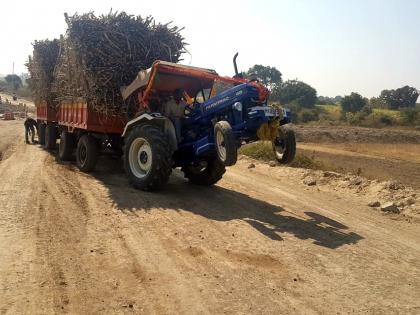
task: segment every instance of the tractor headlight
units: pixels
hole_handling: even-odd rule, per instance
[[[242,111],[243,107],[241,102],[235,102],[232,107],[234,109],[238,111]]]

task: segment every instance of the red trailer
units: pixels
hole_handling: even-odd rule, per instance
[[[113,116],[109,117],[97,112],[89,111],[87,103],[79,102],[81,103],[62,103],[59,108],[58,115],[58,123],[72,132],[77,129],[88,130],[92,132],[108,134],[122,134],[127,121],[121,117],[117,116]]]
[[[57,139],[60,139],[59,151],[58,154],[60,159],[64,161],[72,159],[74,150],[76,149],[76,158],[78,167],[83,171],[92,171],[96,163],[97,157],[101,148],[111,148],[118,152],[121,152],[121,136],[124,130],[127,120],[121,116],[110,116],[90,110],[87,102],[61,102],[56,110],[44,103],[37,105],[37,117],[39,132],[39,142],[47,149],[56,149]]]

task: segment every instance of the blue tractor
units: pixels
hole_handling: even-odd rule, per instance
[[[269,90],[257,80],[245,80],[238,73],[234,55],[235,77],[221,77],[213,70],[181,65],[159,61],[155,62],[151,68],[140,72],[137,77],[129,86],[122,88],[122,94],[125,100],[136,99],[136,116],[126,124],[123,135],[124,142],[123,157],[126,172],[132,184],[141,190],[155,190],[160,188],[167,182],[173,168],[180,167],[186,178],[192,183],[202,185],[213,185],[222,178],[226,167],[236,164],[238,151],[241,145],[260,140],[271,140],[274,153],[279,163],[290,163],[295,156],[296,146],[294,131],[284,126],[290,122],[290,110],[268,106]]]

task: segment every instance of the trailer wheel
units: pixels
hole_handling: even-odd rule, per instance
[[[46,131],[46,124],[42,123],[39,123],[38,128],[38,136],[39,144],[41,145],[45,145],[45,141],[46,139],[45,135]]]
[[[226,121],[220,121],[215,124],[214,129],[214,133],[217,155],[220,161],[226,166],[231,166],[235,164],[237,160],[237,150],[238,150],[234,133],[230,124]]]
[[[65,161],[67,161],[72,160],[73,156],[73,152],[75,147],[75,136],[67,131],[62,131],[60,135],[60,140],[58,153],[60,160]]]
[[[84,172],[89,172],[93,171],[96,165],[99,153],[99,144],[97,139],[92,136],[84,134],[86,135],[81,136],[77,144],[76,155],[76,163],[79,169]]]
[[[167,182],[172,171],[172,150],[169,140],[163,132],[157,127],[150,125],[143,125],[135,128],[130,132],[125,141],[123,158],[125,170],[130,181],[134,187],[141,190],[150,191],[156,190],[162,188]]]
[[[184,177],[188,179],[192,183],[198,185],[209,186],[214,184],[218,182],[223,176],[226,170],[224,164],[216,157],[201,162],[198,166],[185,166],[181,169],[184,173]]]
[[[295,156],[296,152],[296,143],[295,134],[293,130],[286,128],[280,128],[279,135],[272,143],[273,150],[276,158],[279,163],[283,164],[287,164],[292,162]]]
[[[45,132],[45,141],[44,148],[50,150],[55,149],[56,147],[57,134],[57,130],[56,126],[52,125],[46,125]]]

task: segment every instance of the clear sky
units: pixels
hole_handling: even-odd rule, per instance
[[[192,56],[185,54],[183,63],[216,69],[222,75],[233,75],[232,57],[237,50],[240,54],[238,60],[240,70],[246,70],[254,64],[273,65],[282,72],[284,79],[298,79],[308,83],[317,89],[319,95],[336,96],[356,91],[368,97],[378,95],[382,89],[399,87],[407,84],[420,89],[420,0],[354,0],[350,1],[328,0],[284,0],[234,1],[228,0],[192,1],[92,0],[53,1],[39,0],[1,0],[0,11],[0,74],[11,73],[13,60],[15,64],[15,73],[27,72],[24,64],[32,50],[31,44],[35,39],[56,38],[65,32],[64,11],[69,13],[93,11],[99,14],[114,10],[123,10],[131,14],[151,15],[161,22],[173,21],[176,25],[185,27],[183,34],[189,44],[188,48]]]

